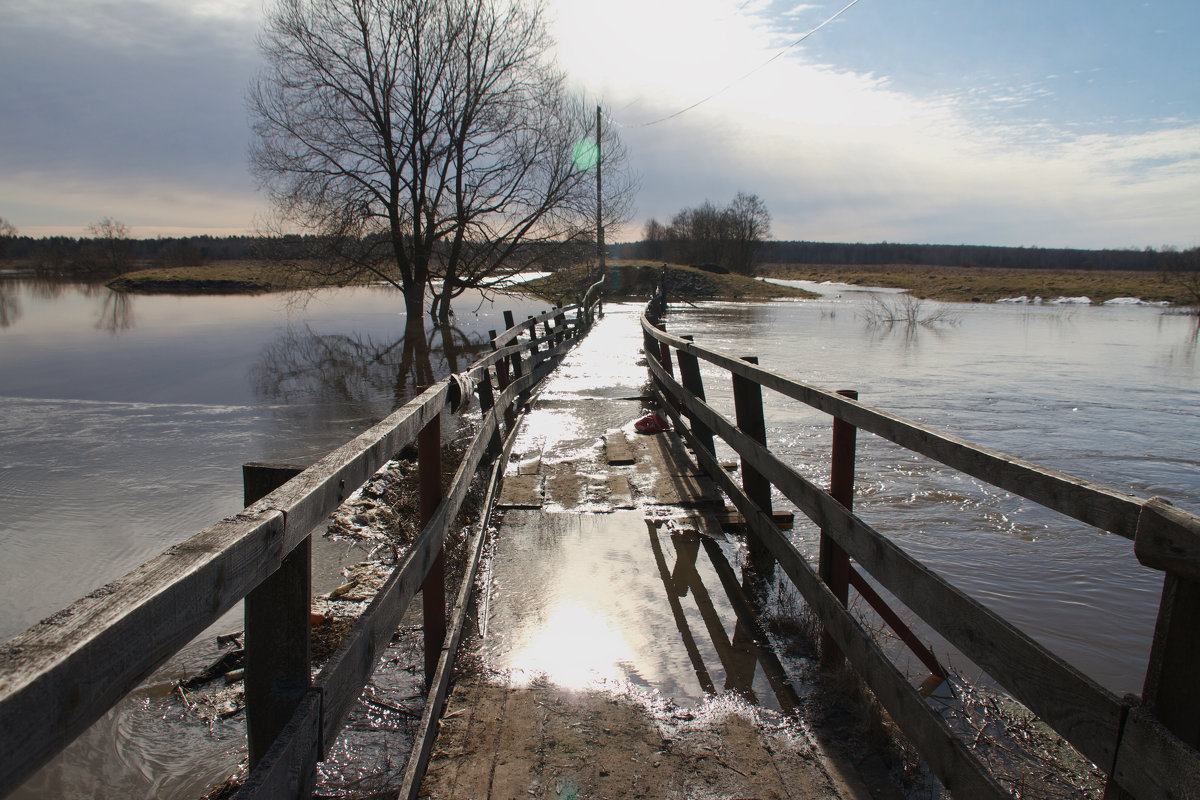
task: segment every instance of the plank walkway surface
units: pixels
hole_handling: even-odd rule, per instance
[[[756,623],[737,612],[748,607],[730,557],[739,547],[722,532],[717,516],[724,507],[711,481],[702,475],[674,433],[644,436],[633,433],[632,422],[648,410],[642,399],[646,370],[636,365],[640,346],[636,311],[611,310],[553,377],[526,416],[503,485],[495,553],[485,575],[486,596],[480,600],[480,636],[449,697],[421,795],[430,798],[832,798],[877,796],[788,715],[798,706],[797,694]]]

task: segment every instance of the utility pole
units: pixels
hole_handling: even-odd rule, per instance
[[[602,162],[601,139],[601,107],[597,104],[596,111],[596,185],[597,198],[596,213],[596,222],[598,247],[599,279],[603,280],[606,276],[604,232],[602,218]]]

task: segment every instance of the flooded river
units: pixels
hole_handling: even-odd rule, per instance
[[[449,354],[434,332],[430,357],[404,345],[402,303],[392,291],[378,289],[339,290],[308,297],[119,297],[103,289],[7,281],[0,299],[0,539],[0,637],[5,639],[241,506],[240,464],[254,460],[309,462],[382,417],[421,386],[471,361],[506,308],[522,318],[544,304],[512,296],[491,301],[461,299]],[[1195,319],[1140,307],[923,304],[918,317],[946,312],[930,324],[883,323],[872,294],[825,286],[822,300],[677,305],[667,318],[668,330],[737,355],[757,355],[764,366],[819,386],[857,389],[863,401],[992,448],[1139,495],[1158,495],[1200,512],[1200,459],[1195,450],[1200,419],[1200,360]],[[870,523],[1106,686],[1118,692],[1140,690],[1162,575],[1138,566],[1129,541],[1094,531],[862,434],[859,444],[856,508]],[[116,714],[94,737],[95,761],[59,765],[25,796],[92,796],[98,766],[141,779],[102,776],[104,785],[126,784],[120,796],[195,796],[208,776],[195,774],[197,752],[216,778],[236,762],[237,727],[178,745],[152,732],[132,731],[129,715]],[[826,481],[829,419],[768,393],[766,412],[770,446],[820,482]],[[730,390],[714,372],[704,371],[709,401],[731,411]],[[816,530],[799,524],[792,535],[813,554]]]
[[[709,304],[674,307],[666,321],[669,331],[739,356],[757,355],[762,366],[828,389],[858,389],[861,401],[990,448],[1139,496],[1159,495],[1188,510],[1200,512],[1200,352],[1196,317],[1163,314],[1161,309],[1135,306],[921,304],[917,316],[929,323],[880,322],[882,308],[903,311],[901,298],[820,285],[821,300],[759,304]],[[1119,693],[1141,690],[1163,575],[1138,565],[1130,540],[1098,532],[864,433],[859,438],[855,510],[880,531],[1105,686]],[[827,486],[830,418],[768,391],[765,395],[768,444],[809,477]],[[731,386],[705,371],[707,395],[732,416]],[[817,531],[803,524],[792,533],[808,554],[815,556]]]

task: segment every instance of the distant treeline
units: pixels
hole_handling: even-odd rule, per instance
[[[1194,262],[1197,249],[1180,252],[1170,248],[1084,250],[1080,249],[963,245],[835,243],[798,241],[768,241],[760,243],[753,258],[756,263],[856,265],[908,264],[981,267],[1151,271],[1180,268],[1180,261]],[[199,236],[122,240],[129,262],[159,266],[195,266],[221,261],[254,259],[292,249],[302,253],[309,238],[299,236],[268,240],[254,236]],[[91,262],[98,241],[90,237],[43,237],[14,236],[6,240],[1,258],[26,262],[43,269],[54,270],[83,266]],[[609,257],[624,259],[663,260],[662,242],[641,241],[608,245]]]
[[[216,261],[239,260],[255,258],[260,251],[261,238],[252,236],[216,237],[204,235],[185,237],[163,237],[152,239],[122,239],[122,247],[130,260],[164,266],[196,266]],[[16,236],[7,241],[3,256],[9,259],[24,261],[45,268],[64,268],[87,260],[97,245],[93,237],[73,237],[59,236],[39,238]]]
[[[917,265],[1098,270],[1158,270],[1176,268],[1180,253],[1172,249],[1083,250],[1079,249],[962,245],[836,243],[793,241],[766,241],[758,247],[754,259],[756,263],[859,265],[910,264]],[[634,242],[614,245],[609,249],[616,258],[660,260],[660,242]]]

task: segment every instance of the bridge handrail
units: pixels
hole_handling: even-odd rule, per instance
[[[968,796],[1008,796],[892,665],[830,589],[760,507],[720,467],[712,453],[711,435],[717,434],[742,457],[743,469],[757,472],[800,509],[890,592],[988,673],[1123,787],[1143,797],[1171,796],[1172,787],[1200,785],[1200,756],[1193,744],[1169,732],[1157,716],[1183,717],[1162,694],[1178,689],[1179,680],[1166,672],[1192,669],[1192,664],[1168,663],[1166,643],[1191,634],[1183,627],[1200,619],[1200,606],[1181,608],[1172,585],[1186,586],[1196,577],[1200,542],[1200,518],[1153,498],[1147,501],[986,449],[831,392],[814,387],[666,332],[656,322],[666,305],[652,302],[642,320],[648,366],[659,389],[670,402],[664,405],[706,469],[745,516],[749,528],[768,549],[817,612],[832,637],[947,786]],[[760,388],[765,387],[1054,510],[1135,540],[1135,553],[1142,564],[1169,571],[1147,686],[1163,688],[1156,698],[1116,697],[901,550],[823,489],[811,483],[704,401],[698,370],[692,368],[690,389],[674,379],[670,351],[675,350],[682,374],[687,359],[703,359]],[[1170,611],[1183,611],[1171,632]]]
[[[545,337],[517,343],[518,334],[530,327],[530,321],[510,327],[495,339],[514,343],[494,350],[457,375],[440,380],[379,423],[333,451],[240,512],[213,525],[0,645],[0,797],[8,794],[183,647],[266,580],[349,495],[444,412],[458,409],[477,386],[494,405],[483,413],[483,423],[468,455],[477,462],[458,478],[473,476],[497,429],[496,418],[543,377],[586,329],[593,313],[591,307],[571,306],[538,314],[534,323],[554,323]],[[389,581],[397,599],[419,585],[467,489],[456,484]],[[323,702],[306,699],[300,705],[325,718],[324,737],[331,747],[343,713],[330,714],[332,702],[348,704],[337,688],[352,685],[340,673],[359,637],[351,636],[309,692],[323,695]],[[510,381],[501,364],[519,366],[525,353],[531,355],[529,372]],[[380,627],[367,645],[354,652],[367,655],[378,648],[386,629]],[[493,400],[489,368],[495,369],[502,394]],[[572,310],[579,316],[572,324],[564,316]],[[534,355],[539,343],[548,347]]]

